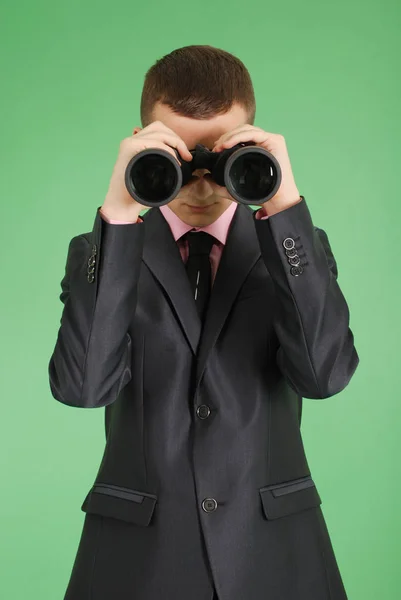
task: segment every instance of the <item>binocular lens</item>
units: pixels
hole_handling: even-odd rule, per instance
[[[130,173],[131,184],[134,191],[138,194],[140,198],[145,198],[150,202],[158,202],[167,200],[170,197],[172,189],[175,189],[178,183],[178,179],[177,168],[172,161],[175,159],[170,159],[159,154],[147,154],[135,162]]]
[[[272,163],[268,156],[260,153],[247,152],[238,157],[233,163],[229,171],[229,179],[233,188],[237,195],[250,202],[255,201],[255,202],[262,201],[267,197],[275,185],[277,177],[276,176],[277,171],[273,168]]]

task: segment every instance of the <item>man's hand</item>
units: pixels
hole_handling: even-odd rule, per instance
[[[137,202],[129,193],[125,184],[125,172],[130,159],[143,150],[147,149],[158,148],[165,150],[172,155],[179,165],[182,165],[173,149],[177,149],[181,157],[187,161],[192,160],[192,156],[184,141],[172,130],[159,121],[154,121],[144,128],[135,128],[133,135],[123,139],[120,144],[118,156],[110,180],[108,191],[100,211],[109,219],[130,222],[137,222],[141,210],[148,207]]]
[[[266,214],[270,216],[300,202],[302,199],[295,182],[287,149],[285,139],[281,134],[270,133],[252,125],[246,124],[224,134],[214,143],[213,151],[215,152],[232,147],[239,143],[253,141],[255,145],[264,148],[269,152],[278,160],[282,173],[282,180],[276,194],[269,200],[261,205],[265,208]]]

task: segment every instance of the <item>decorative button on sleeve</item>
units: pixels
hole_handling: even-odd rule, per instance
[[[96,260],[97,248],[95,244],[93,244],[92,249],[92,253],[88,260],[87,275],[87,279],[90,284],[94,281],[94,276],[95,266]]]
[[[287,258],[288,264],[292,265],[290,271],[291,275],[298,276],[303,273],[304,269],[300,264],[300,258],[298,254],[297,255],[297,250],[295,246],[295,241],[292,237],[288,237],[284,239],[283,244]]]

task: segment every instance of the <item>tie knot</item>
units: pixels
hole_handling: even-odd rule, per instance
[[[202,231],[188,231],[183,237],[183,239],[187,239],[189,244],[189,256],[198,255],[209,255],[212,247],[216,240],[212,235]]]

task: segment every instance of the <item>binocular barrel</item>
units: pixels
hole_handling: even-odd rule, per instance
[[[141,204],[151,207],[157,207],[167,204],[176,197],[182,187],[188,183],[196,169],[208,169],[213,179],[218,185],[226,187],[229,194],[237,201],[244,204],[263,204],[275,195],[281,183],[281,170],[277,159],[268,151],[249,142],[245,142],[219,152],[213,152],[201,144],[197,144],[195,149],[190,151],[193,157],[192,161],[183,160],[176,149],[174,150],[181,165],[165,150],[158,148],[148,148],[135,155],[128,164],[125,173],[125,184],[130,195]]]

